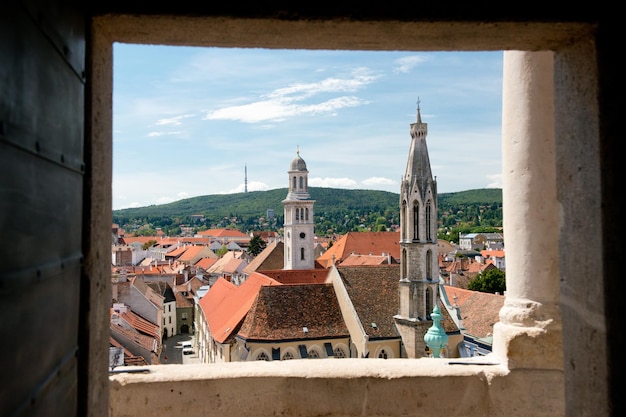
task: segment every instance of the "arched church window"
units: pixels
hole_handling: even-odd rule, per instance
[[[431,314],[433,310],[433,292],[431,288],[429,288],[431,287],[427,288],[425,293],[426,299],[426,317],[431,320]]]
[[[400,240],[404,241],[406,238],[406,215],[407,205],[405,200],[403,200],[401,204],[400,217],[400,223],[402,226],[400,230],[401,232]]]
[[[413,206],[413,240],[419,240],[419,203],[416,201],[414,201]]]
[[[426,232],[427,236],[426,237],[427,241],[432,241],[432,210],[431,201],[428,201],[427,205],[426,206]]]
[[[432,274],[432,259],[433,257],[432,250],[428,250],[426,254],[426,277],[429,281],[433,279]]]
[[[335,358],[346,358],[346,354],[344,350],[340,347],[336,347],[333,352]]]
[[[294,176],[292,180],[292,190],[295,190],[296,188],[296,177]]]
[[[301,177],[303,176],[299,177],[299,185],[300,189],[301,189],[305,188],[303,186],[303,177]]]
[[[298,221],[300,220],[300,209],[298,208],[296,208],[295,213],[296,213],[296,217],[295,220]]]
[[[401,266],[400,264],[401,270],[401,278],[407,278],[407,253],[406,249],[403,249],[401,255]]]
[[[257,360],[261,361],[261,360],[265,361],[269,361],[270,360],[267,354],[263,351],[257,356]]]
[[[388,353],[383,349],[379,352],[378,358],[387,359],[388,357]]]
[[[290,351],[288,351],[283,355],[282,360],[289,360],[294,359],[294,356],[292,352]]]
[[[301,255],[301,260],[305,260],[305,249],[303,248],[300,249]]]

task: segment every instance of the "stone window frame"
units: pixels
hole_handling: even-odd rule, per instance
[[[561,104],[569,98],[579,106],[572,116],[561,114],[560,129],[566,124],[573,125],[570,130],[579,143],[584,133],[591,133],[592,146],[597,146],[598,106],[594,96],[595,90],[586,93],[583,89],[597,80],[592,76],[586,85],[567,91],[575,82],[563,79],[569,76],[582,80],[575,70],[585,66],[581,62],[585,60],[593,67],[594,61],[593,25],[586,23],[540,23],[527,21],[498,23],[491,25],[482,22],[458,23],[430,22],[417,25],[424,36],[409,35],[406,22],[391,22],[391,27],[386,27],[386,22],[331,22],[332,29],[326,34],[324,22],[279,22],[273,31],[294,36],[273,36],[272,40],[260,35],[259,29],[273,23],[263,22],[253,30],[247,30],[251,22],[247,19],[228,18],[224,21],[205,19],[182,18],[177,22],[162,16],[108,16],[96,16],[92,22],[91,63],[93,70],[91,100],[91,118],[89,128],[91,136],[89,166],[97,180],[92,184],[85,197],[90,201],[87,234],[96,239],[86,261],[88,274],[92,276],[93,297],[106,297],[106,271],[100,270],[95,261],[99,252],[107,253],[106,240],[102,232],[111,228],[106,221],[111,205],[110,172],[112,137],[111,96],[111,81],[112,43],[119,41],[134,43],[152,43],[154,34],[166,27],[170,30],[156,37],[164,44],[185,45],[184,39],[193,38],[198,46],[211,46],[211,42],[218,42],[218,46],[264,46],[264,41],[284,48],[315,49],[326,44],[335,45],[335,49],[362,49],[369,42],[367,49],[420,51],[441,50],[482,50],[557,51],[558,70],[566,73],[558,87]],[[575,185],[559,191],[561,201],[574,197],[573,190],[585,181],[593,183],[600,174],[593,172]],[[510,356],[506,346],[496,354],[509,368],[518,366],[519,358]],[[89,322],[105,329],[105,318],[91,312]],[[584,187],[588,191],[584,201],[599,201],[600,191]],[[302,31],[302,26],[319,26],[316,36],[306,40],[307,31]],[[93,360],[105,355],[90,341]],[[583,267],[585,271],[597,267],[600,261],[597,257]],[[179,25],[184,20],[185,30],[173,30],[167,24]],[[599,172],[599,163],[591,162],[591,169]],[[581,266],[580,262],[567,268],[570,272]],[[282,30],[293,23],[298,29]],[[602,236],[599,230],[593,236],[596,241]],[[232,28],[238,39],[230,39]],[[96,306],[101,302],[92,298],[90,302]],[[371,33],[359,40],[362,31]],[[571,156],[565,163],[576,163]],[[388,30],[399,26],[407,30]],[[211,27],[212,35],[206,33],[206,27]],[[560,169],[573,171],[571,165]],[[581,110],[583,103],[588,103],[586,110]],[[516,314],[505,310],[505,316]],[[567,215],[579,214],[570,210]],[[592,125],[587,127],[581,125],[588,122]],[[586,117],[575,120],[581,114]],[[567,217],[568,223],[576,223]],[[251,26],[260,24],[255,20]],[[329,36],[336,38],[330,42]]]

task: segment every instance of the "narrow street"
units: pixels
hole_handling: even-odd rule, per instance
[[[180,334],[168,338],[163,341],[163,346],[160,358],[161,364],[165,365],[172,364],[183,364],[200,363],[196,340],[196,336],[191,334]],[[191,342],[195,353],[188,355],[183,355],[182,350],[182,346],[181,342],[189,341]]]

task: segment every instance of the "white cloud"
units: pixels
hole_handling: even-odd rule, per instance
[[[357,185],[356,181],[349,178],[331,178],[325,177],[327,178],[310,178],[308,182],[310,186],[318,187],[337,188],[345,188],[354,187]]]
[[[180,135],[184,133],[180,131],[166,132],[156,132],[152,131],[154,132],[150,132],[145,136],[152,137],[169,136],[176,135]]]
[[[249,183],[248,184],[248,191],[264,191],[269,190],[269,186],[262,182],[254,181]],[[245,192],[245,184],[239,184],[238,186],[225,192],[220,192],[220,194],[228,194]]]
[[[284,120],[289,117],[301,116],[307,114],[331,113],[342,108],[354,107],[367,103],[355,97],[338,97],[321,103],[308,105],[297,105],[291,104],[287,101],[273,100],[269,100],[238,106],[226,107],[207,114],[204,118],[206,120],[236,120],[247,123],[253,123],[269,121],[279,122]]]
[[[362,184],[370,186],[391,185],[397,184],[396,183],[396,182],[390,179],[382,177],[372,177],[362,181]]]
[[[297,83],[285,88],[280,88],[269,94],[268,97],[273,98],[281,98],[298,93],[302,94],[294,99],[300,100],[321,93],[344,92],[354,92],[374,82],[379,76],[375,75],[370,71],[364,68],[360,68],[353,71],[353,78],[335,78],[331,77],[318,82],[310,83]]]
[[[159,120],[154,124],[157,125],[182,125],[181,120],[186,118],[193,117],[192,113],[186,115],[181,115],[169,118],[164,118]]]
[[[490,183],[485,187],[488,188],[501,188],[503,187],[502,182],[502,174],[491,174],[493,175],[489,175],[485,176],[490,180]]]
[[[263,100],[241,105],[224,107],[214,111],[209,112],[204,116],[203,120],[236,120],[247,123],[253,123],[269,121],[281,122],[288,118],[310,114],[332,113],[343,108],[355,107],[370,103],[355,96],[341,96],[327,99],[318,103],[308,104],[294,104],[319,94],[356,91],[375,81],[378,77],[363,69],[354,70],[352,78],[329,78],[313,83],[297,83],[287,87],[277,89],[265,96]]]
[[[420,64],[429,60],[430,59],[428,56],[418,55],[414,55],[410,56],[404,57],[394,60],[395,66],[393,71],[397,73],[407,73]]]

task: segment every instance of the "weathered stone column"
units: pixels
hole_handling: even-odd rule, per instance
[[[562,334],[559,304],[558,239],[558,210],[556,190],[553,53],[548,51],[535,52],[505,51],[503,74],[502,156],[503,174],[503,218],[506,259],[506,300],[500,314],[500,322],[494,328],[494,356],[511,369],[522,368],[562,369]]]

